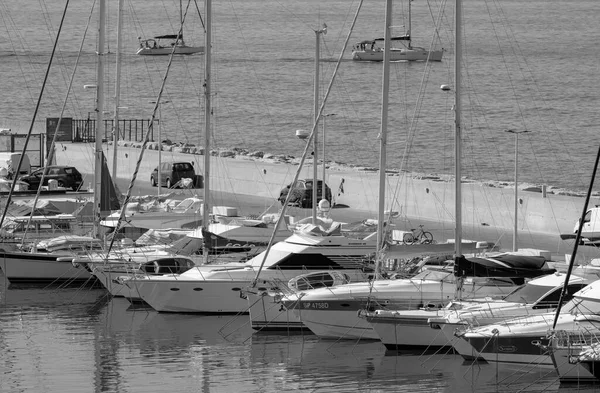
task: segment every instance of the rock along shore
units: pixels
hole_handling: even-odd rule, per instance
[[[258,151],[250,152],[244,149],[236,148],[227,150],[211,151],[210,186],[212,190],[243,195],[252,195],[276,199],[281,189],[292,181],[301,159],[290,156],[273,155]],[[390,169],[387,174],[386,195],[387,210],[398,211],[402,217],[450,222],[454,222],[454,184],[452,176],[402,173]],[[584,199],[582,194],[549,187],[545,190],[539,185],[520,185],[518,198],[519,230],[550,234],[571,233],[583,207]],[[463,223],[509,229],[514,228],[514,187],[513,183],[487,182],[462,179]],[[331,187],[334,204],[371,212],[375,215],[377,210],[379,174],[377,168],[354,166],[327,162],[326,183]],[[83,173],[93,173],[93,143],[59,143],[56,148],[56,161],[58,165],[73,165]],[[193,146],[177,144],[163,144],[162,161],[188,161],[193,163],[198,173],[202,172],[205,150]],[[117,178],[130,179],[140,154],[141,143],[129,142],[120,142],[117,149]],[[138,181],[149,182],[151,172],[158,164],[158,143],[149,143],[138,172]],[[313,169],[311,160],[306,161],[299,178],[312,178]],[[109,166],[112,170],[113,150],[111,145],[102,144]],[[317,171],[322,178],[322,165]]]

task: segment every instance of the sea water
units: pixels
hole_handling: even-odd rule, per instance
[[[595,34],[600,3],[594,0],[562,2],[506,0],[501,2],[464,0],[463,72],[461,138],[463,175],[469,178],[511,182],[514,178],[515,136],[504,130],[531,131],[519,137],[518,181],[579,190],[587,188],[597,148],[596,137],[600,114],[595,103],[599,59]],[[274,154],[301,156],[305,142],[295,137],[296,129],[312,130],[314,115],[313,93],[315,32],[327,23],[327,35],[321,35],[320,96],[322,100],[358,7],[359,0],[305,1],[237,0],[213,3],[213,44],[211,136],[214,149],[237,147]],[[420,173],[453,173],[454,163],[454,51],[453,2],[425,1],[412,4],[411,32],[414,46],[445,48],[443,61],[434,64],[397,62],[392,65],[390,84],[388,167]],[[154,115],[161,120],[162,139],[202,145],[204,140],[204,55],[175,56],[167,73],[168,57],[135,55],[139,38],[178,32],[179,2],[175,0],[155,1],[129,0],[124,7],[120,119],[150,119],[164,78],[166,82],[161,104]],[[382,78],[382,63],[350,61],[352,43],[383,36],[384,0],[363,3],[323,113],[330,115],[318,127],[320,141],[325,128],[325,160],[366,167],[378,166]],[[28,132],[63,10],[63,3],[26,0],[0,3],[3,39],[0,43],[1,73],[0,127],[17,132]],[[78,119],[95,118],[95,90],[82,88],[96,82],[97,10],[92,10],[92,2],[71,2],[36,119],[34,132],[44,132],[46,117],[58,117],[65,102],[64,116]],[[109,1],[104,75],[107,119],[114,115],[117,6]],[[203,45],[203,22],[192,2],[185,16],[185,39],[189,45]],[[394,1],[392,34],[401,36],[408,28],[408,2]],[[442,83],[451,87],[450,91],[439,90]],[[67,88],[73,74],[74,81],[69,93]]]
[[[134,308],[123,298],[109,298],[104,290],[84,288],[30,287],[8,287],[4,276],[0,276],[0,392],[9,392],[259,392],[478,392],[557,391],[566,389],[558,385],[554,370],[534,367],[514,367],[466,362],[456,355],[445,353],[388,353],[380,342],[320,340],[311,334],[264,333],[251,331],[248,315],[216,316],[158,313],[150,309]]]

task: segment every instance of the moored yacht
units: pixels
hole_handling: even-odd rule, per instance
[[[141,299],[160,312],[232,313],[248,313],[248,305],[242,290],[251,285],[258,275],[256,287],[263,288],[274,280],[288,281],[294,277],[311,271],[334,270],[342,271],[352,279],[366,279],[373,267],[370,256],[374,249],[374,241],[348,238],[340,235],[315,234],[308,231],[298,231],[240,266],[205,265],[193,268],[184,273],[149,277],[133,277],[125,281],[126,285],[138,293]],[[311,229],[309,224],[306,229]]]
[[[0,250],[0,267],[8,281],[12,284],[18,283],[25,284],[80,284],[95,281],[91,274],[85,270],[76,268],[70,261],[78,254],[76,253],[101,248],[101,241],[92,237],[72,235],[64,235],[50,239],[46,239],[33,244],[29,244],[19,249],[8,251]]]
[[[556,312],[552,312],[506,320],[496,324],[470,328],[459,335],[472,346],[479,356],[490,362],[497,362],[532,365],[553,366],[549,349],[550,337],[552,330],[565,332],[574,337],[597,334],[600,326],[600,280],[594,282],[573,295],[573,299],[563,306],[553,329]]]
[[[456,329],[476,325],[480,326],[519,316],[544,313],[556,308],[564,283],[565,273],[556,273],[534,279],[519,287],[501,299],[482,298],[469,301],[453,301],[442,309],[399,310],[378,310],[366,313],[366,317],[388,350],[419,349],[436,349],[454,346],[455,350],[467,359],[473,358],[471,345],[453,335]],[[567,292],[572,294],[589,284],[592,280],[571,275]]]
[[[244,292],[248,299],[248,305],[252,329],[263,331],[296,331],[303,330],[308,331],[300,319],[286,309],[280,302],[281,298],[284,294],[289,294],[311,289],[341,285],[350,283],[349,277],[345,274],[339,271],[332,270],[318,271],[305,274],[293,278],[287,283],[274,281],[267,286],[260,289],[256,288],[250,288]]]
[[[456,298],[469,299],[508,294],[524,281],[523,276],[509,277],[479,276],[472,274],[462,279],[462,285],[457,285],[458,280],[455,274],[455,269],[489,272],[490,268],[504,268],[512,262],[513,268],[517,262],[528,268],[519,270],[530,270],[529,274],[543,275],[554,271],[547,268],[546,259],[541,257],[498,255],[494,257],[480,258],[462,258],[455,267],[431,268],[420,273],[409,279],[384,279],[361,283],[353,283],[330,288],[323,288],[301,292],[284,298],[283,303],[314,333],[322,338],[365,339],[379,340],[379,337],[368,321],[359,315],[360,310],[390,309],[395,310],[413,310],[425,307],[440,308]]]

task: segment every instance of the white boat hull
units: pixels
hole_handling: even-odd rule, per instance
[[[248,300],[248,305],[252,328],[261,331],[301,330],[309,330],[293,312],[289,312],[278,300],[274,295],[266,291],[257,292],[255,291],[250,291],[246,293]]]
[[[368,309],[415,310],[429,304],[440,307],[446,304],[456,296],[456,288],[454,284],[447,284],[443,285],[439,282],[409,282],[405,280],[377,280],[371,290],[367,284],[352,284],[334,289],[335,295],[330,291],[322,290],[316,290],[308,296],[302,298],[294,312],[307,327],[317,335],[323,338],[350,339],[380,339],[367,320],[359,316],[359,310]],[[505,294],[513,290],[514,286],[472,286],[470,291],[464,291],[461,297],[466,298],[481,297]],[[367,304],[369,296],[372,300]]]
[[[108,291],[112,297],[127,297],[131,302],[140,301],[138,294],[122,283],[118,278],[128,274],[133,274],[134,272],[130,271],[120,270],[110,271],[100,268],[93,268],[92,273]]]
[[[131,280],[126,283],[130,289],[139,295],[141,299],[157,311],[162,312],[203,313],[249,313],[248,302],[244,291],[250,286],[256,275],[256,270],[249,268],[238,268],[233,274],[223,271],[219,278],[201,280],[203,270],[206,274],[216,266],[193,267],[200,274],[189,280],[184,275],[176,276],[170,275]],[[261,279],[257,283],[257,288],[264,291],[274,281],[287,282],[291,279],[307,272],[300,270],[263,270],[260,275]],[[360,277],[363,272],[357,271],[348,271],[349,276]],[[244,271],[240,275],[240,270]]]
[[[153,56],[160,55],[170,55],[173,51],[172,47],[168,47],[150,48],[142,47],[144,48],[139,48],[136,54],[141,55],[149,55]],[[176,46],[174,54],[179,55],[186,55],[198,53],[204,53],[204,46],[195,47],[181,46]]]
[[[135,294],[158,312],[199,313],[217,313],[221,314],[232,313],[248,313],[247,299],[240,294],[250,283],[250,279],[246,280],[207,280],[202,282],[174,280],[167,281],[159,280],[141,280],[131,281],[126,284],[131,292]]]
[[[305,303],[293,311],[300,321],[312,331],[313,333],[321,338],[328,339],[374,340],[379,340],[379,337],[370,324],[364,319],[357,317],[359,308],[358,304],[353,307],[353,311],[327,309],[319,310],[307,309]],[[316,303],[316,307],[327,307],[328,303]],[[328,315],[324,316],[325,312]]]
[[[367,320],[371,325],[382,342],[388,350],[418,349],[436,349],[442,347],[451,347],[454,340],[449,340],[447,336],[442,332],[440,325],[436,325],[435,329],[430,326],[428,319],[439,315],[438,311],[415,310],[402,312],[402,316],[396,315],[398,312],[390,311],[379,313],[374,316],[367,317]]]
[[[400,49],[392,48],[390,51],[390,61],[434,61],[438,62],[442,60],[443,55],[443,51],[441,50],[428,51],[422,48]],[[354,50],[352,53],[353,60],[360,61],[383,61],[383,49],[379,48],[375,48],[374,50],[367,49],[363,50]]]

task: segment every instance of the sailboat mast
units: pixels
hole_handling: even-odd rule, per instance
[[[118,0],[117,33],[116,65],[115,97],[114,99],[115,105],[114,113],[113,156],[113,163],[112,167],[113,169],[112,176],[116,179],[117,161],[117,151],[119,135],[119,119],[120,97],[121,66],[122,39],[123,11],[124,0]]]
[[[179,36],[180,44],[182,45],[184,44],[183,39],[183,17],[182,4],[182,0],[180,0],[180,30],[179,28],[180,34],[180,38]]]
[[[390,53],[390,45],[384,45],[382,95],[381,124],[379,139],[380,139],[379,186],[378,215],[377,241],[376,256],[376,263],[379,264],[379,253],[383,247],[385,234],[384,230],[385,216],[384,212],[385,202],[385,193],[387,149],[388,108],[389,96]],[[384,39],[387,43],[391,42],[391,28],[392,0],[386,0]]]
[[[314,117],[315,125],[313,128],[314,132],[313,143],[313,177],[312,200],[312,221],[313,225],[317,225],[317,206],[318,202],[317,197],[318,173],[318,133],[319,111],[319,74],[320,52],[320,29],[314,32],[316,37],[315,50],[315,64],[314,87]]]
[[[210,128],[211,106],[211,56],[212,52],[211,43],[212,15],[212,0],[205,0],[206,29],[205,38],[205,71],[204,80],[205,108],[205,139],[204,144],[205,148],[204,155],[204,192],[203,215],[202,225],[203,229],[208,230],[209,225],[210,207],[210,144]],[[205,246],[203,250],[204,260],[207,261],[207,250],[205,241]]]
[[[94,206],[94,234],[97,235],[97,230],[101,212],[101,183],[103,159],[102,140],[104,93],[103,85],[104,83],[104,58],[106,7],[105,0],[99,0],[99,14],[97,59],[96,102],[96,113],[95,152],[95,167]]]
[[[461,79],[462,57],[462,0],[455,0],[455,62],[454,66],[455,86],[455,103],[454,107],[455,123],[455,217],[455,257],[458,258],[462,253],[462,204],[461,181],[462,174],[461,165],[461,159],[462,151],[461,144],[462,140],[461,131]]]
[[[412,42],[411,44],[412,38],[412,34],[411,27],[412,29],[411,22],[411,8],[412,0],[409,0],[408,3],[408,47],[409,49],[412,48]]]

